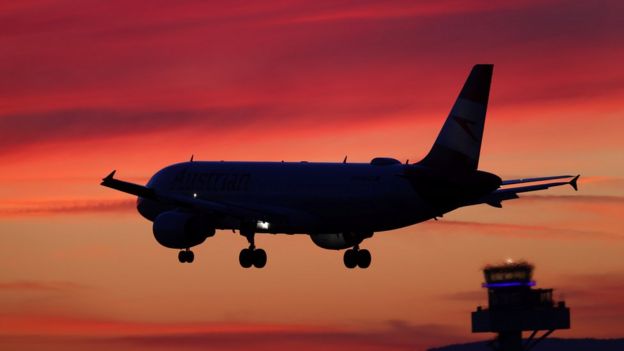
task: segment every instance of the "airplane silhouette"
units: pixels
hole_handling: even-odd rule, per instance
[[[249,242],[249,246],[240,251],[239,262],[242,267],[265,267],[267,260],[266,251],[255,247],[255,233],[306,234],[318,246],[325,249],[346,250],[343,257],[346,268],[368,268],[371,262],[371,252],[358,246],[375,233],[405,227],[437,217],[460,207],[483,204],[501,208],[503,201],[519,198],[519,194],[569,184],[576,190],[579,176],[565,175],[502,181],[499,176],[477,169],[493,70],[492,64],[478,64],[473,67],[430,152],[418,163],[404,164],[393,158],[377,157],[368,163],[333,163],[293,162],[201,162],[192,160],[168,166],[154,174],[145,186],[115,179],[115,170],[102,180],[101,185],[137,196],[137,209],[141,215],[152,222],[155,239],[163,246],[179,250],[179,262],[193,262],[194,255],[190,248],[202,243],[218,229],[238,230]],[[512,187],[507,186],[525,183],[535,184]]]

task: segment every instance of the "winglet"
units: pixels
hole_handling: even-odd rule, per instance
[[[113,170],[111,173],[101,180],[103,180],[103,182],[107,182],[108,181],[113,180],[113,178],[116,172],[116,170]]]
[[[580,174],[576,176],[568,183],[574,188],[575,191],[578,191],[578,187],[577,183],[580,176]]]

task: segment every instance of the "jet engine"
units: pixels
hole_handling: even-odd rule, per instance
[[[185,249],[203,243],[207,237],[215,235],[215,228],[207,220],[200,216],[178,211],[168,211],[162,213],[156,217],[153,223],[153,233],[158,243],[168,248]]]
[[[341,233],[328,233],[310,234],[312,241],[318,246],[325,249],[336,250],[346,249],[352,247],[361,243],[364,239],[372,237],[373,233],[366,233],[345,232]]]

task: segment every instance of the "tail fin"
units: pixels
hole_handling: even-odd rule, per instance
[[[489,94],[493,69],[493,64],[479,64],[474,66],[450,112],[432,148],[428,154],[419,164],[428,167],[453,171],[469,171],[477,169],[479,158]]]

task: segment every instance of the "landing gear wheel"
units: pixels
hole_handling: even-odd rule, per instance
[[[357,251],[353,250],[354,249],[350,249],[345,251],[343,259],[344,263],[344,264],[347,268],[352,269],[356,267],[358,262],[358,258]]]
[[[187,251],[186,258],[186,262],[188,263],[192,263],[194,260],[194,254],[191,250]]]
[[[372,258],[370,253],[368,250],[364,249],[362,250],[357,251],[357,266],[360,268],[366,269],[370,266]]]
[[[239,261],[240,265],[244,268],[249,268],[252,266],[254,259],[254,252],[250,249],[246,248],[246,249],[241,250],[239,256]]]
[[[178,257],[179,262],[182,263],[192,263],[194,260],[194,253],[191,251],[187,249],[188,250],[183,250],[179,252]]]
[[[252,250],[253,256],[253,266],[257,268],[263,268],[266,264],[267,260],[267,256],[266,252],[262,249],[258,249],[253,251]]]

